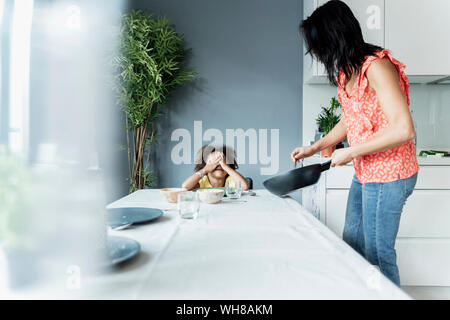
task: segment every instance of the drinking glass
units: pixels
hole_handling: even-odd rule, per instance
[[[241,181],[227,180],[226,183],[225,188],[226,194],[229,199],[238,199],[241,197],[242,191],[242,185]]]
[[[178,194],[178,209],[180,217],[184,219],[196,219],[198,215],[200,206],[200,204],[197,193],[192,191],[190,192],[183,192]]]

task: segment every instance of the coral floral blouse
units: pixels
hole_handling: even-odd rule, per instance
[[[338,91],[338,99],[342,106],[342,111],[347,127],[347,137],[350,146],[358,145],[369,140],[378,134],[388,125],[388,121],[383,111],[375,92],[369,90],[368,80],[365,73],[372,62],[377,59],[388,58],[396,67],[400,76],[400,86],[407,99],[408,105],[410,104],[409,93],[409,81],[404,71],[406,66],[399,61],[393,58],[391,54],[388,50],[381,50],[373,56],[367,56],[350,96],[346,93],[345,86],[346,83],[345,74],[341,72],[338,79],[339,86]],[[419,171],[414,142],[410,141],[386,151],[354,158],[353,162],[357,178],[361,183],[386,182],[390,182],[411,177]]]

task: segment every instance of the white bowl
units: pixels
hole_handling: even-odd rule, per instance
[[[161,193],[168,202],[173,203],[177,203],[178,201],[178,194],[187,191],[187,189],[181,188],[167,188],[159,190]]]
[[[215,204],[221,202],[221,201],[224,196],[224,190],[216,189],[206,189],[204,190],[198,190],[199,198],[202,202],[209,204]]]

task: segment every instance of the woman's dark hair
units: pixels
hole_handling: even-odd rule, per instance
[[[209,155],[214,152],[221,152],[224,154],[226,163],[233,169],[238,169],[238,165],[235,157],[235,153],[233,148],[226,146],[220,146],[204,145],[196,154],[194,171],[197,172],[203,169],[206,165],[206,161]]]
[[[365,42],[363,38],[362,31],[359,23],[351,10],[344,2],[337,0],[331,0],[315,10],[312,15],[301,23],[300,28],[305,40],[307,49],[306,54],[314,55],[325,67],[331,84],[338,86],[337,78],[341,70],[349,81],[354,72],[359,72],[361,67],[365,60],[366,56],[374,55],[378,51],[382,50],[382,48]]]

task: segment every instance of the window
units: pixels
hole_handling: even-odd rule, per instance
[[[30,71],[30,44],[31,30],[33,11],[33,0],[15,0],[14,5],[11,25],[10,40],[10,51],[9,55],[10,59],[9,80],[9,105],[8,112],[9,116],[8,139],[8,146],[11,151],[26,156],[28,151],[29,131],[29,93]]]
[[[4,59],[6,59],[7,55],[5,55],[6,45],[5,47],[6,41],[5,37],[6,31],[6,19],[4,18],[5,14],[5,0],[0,0],[0,146],[4,145],[6,140],[6,136],[7,130],[6,132],[7,123],[8,122],[4,120],[7,118],[6,107],[5,108],[6,102],[5,95],[3,94],[5,85],[4,76],[7,72],[3,67],[4,63]]]

